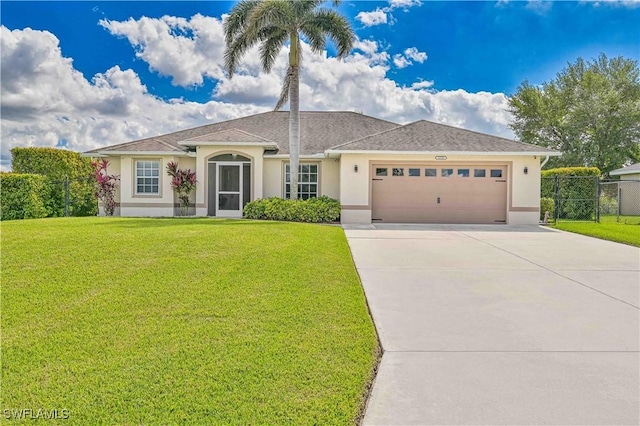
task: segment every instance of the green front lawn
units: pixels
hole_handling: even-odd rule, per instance
[[[581,234],[611,241],[623,243],[640,247],[640,227],[638,217],[631,216],[621,217],[620,222],[616,222],[616,216],[602,216],[600,223],[590,222],[582,222],[560,221],[555,224],[554,227],[562,230]]]
[[[343,231],[340,227],[287,223],[201,219],[70,218],[2,222],[2,409],[69,410],[68,424],[347,424],[357,422],[375,366],[378,348],[374,330]]]

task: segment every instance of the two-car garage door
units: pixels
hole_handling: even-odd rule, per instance
[[[479,165],[475,164],[447,165],[420,165],[383,164],[372,166],[372,219],[374,223],[384,222],[399,223],[463,223],[478,224],[506,222],[507,191],[507,165]]]

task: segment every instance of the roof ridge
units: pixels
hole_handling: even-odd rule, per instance
[[[357,142],[370,137],[376,136],[392,131],[396,130],[402,127],[404,127],[407,125],[397,125],[397,127],[392,128],[378,132],[358,138],[349,141],[342,144],[336,145],[332,147],[328,148],[330,150],[339,148],[349,144]]]
[[[422,119],[415,122],[407,124],[407,126],[413,124],[423,121],[427,123],[450,128],[452,129],[459,130],[480,135],[484,137],[489,136],[494,138],[501,139],[506,141],[513,142],[529,146],[547,148],[541,146],[520,141],[490,134],[455,126],[448,124],[441,123],[424,119]]]
[[[185,151],[182,149],[180,149],[180,147],[173,145],[168,142],[163,141],[159,139],[156,137],[152,138],[148,138],[162,144],[168,147],[175,149],[179,149],[181,151]],[[135,143],[135,142],[136,141],[132,142]]]
[[[262,136],[251,133],[235,127],[231,128],[223,129],[197,136],[183,140],[186,142],[212,135],[220,134],[230,132],[237,132],[249,136],[253,138],[259,139],[265,142],[277,144],[275,141],[262,137]]]

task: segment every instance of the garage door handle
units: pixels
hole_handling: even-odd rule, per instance
[[[378,181],[382,181],[383,179],[378,178],[374,178],[371,180]]]

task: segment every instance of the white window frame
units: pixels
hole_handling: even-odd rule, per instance
[[[162,190],[161,184],[162,182],[161,175],[162,163],[161,159],[153,158],[155,159],[141,158],[139,159],[134,159],[134,165],[133,169],[134,179],[134,195],[140,197],[148,196],[149,197],[156,197],[161,196]],[[152,187],[157,186],[157,192],[138,192],[139,179],[157,179],[157,185],[153,183],[147,184],[142,182],[142,186],[148,186]],[[142,167],[143,176],[138,175],[138,163],[156,163],[158,172],[156,176],[151,175],[146,177],[144,171],[149,170],[153,174],[154,167],[148,168]]]
[[[312,162],[299,163],[298,184],[298,195],[300,199],[312,198],[316,198],[320,196],[320,163]],[[290,183],[289,178],[289,173],[290,163],[286,162],[283,166],[284,173],[283,184],[283,194],[285,199],[290,198],[290,194],[287,190],[287,185]],[[315,175],[316,181],[314,182],[310,180],[307,182],[302,182],[302,166],[316,166],[316,173],[306,172],[310,178]],[[309,191],[301,192],[301,185],[316,185],[316,192]],[[307,198],[304,198],[305,194]]]

